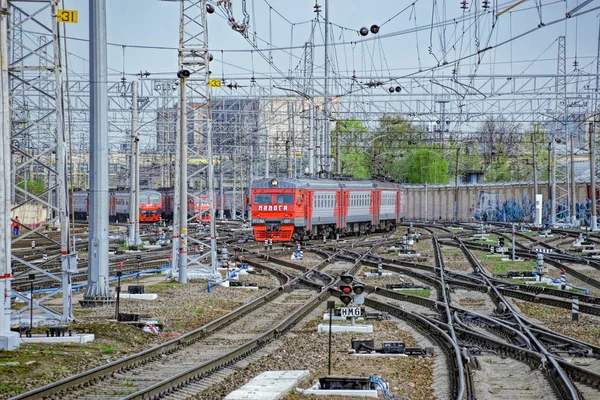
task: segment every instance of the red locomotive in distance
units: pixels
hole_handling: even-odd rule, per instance
[[[370,181],[341,181],[322,179],[296,179],[287,178],[261,180],[252,184],[250,197],[253,229],[255,240],[260,241],[271,239],[275,241],[303,240],[313,238],[330,237],[334,235],[363,234],[380,230],[391,230],[401,221],[403,214],[403,198],[400,185],[388,182]]]
[[[154,223],[160,220],[163,207],[163,197],[160,192],[151,190],[142,190],[139,196],[139,220],[143,223]],[[110,191],[108,207],[109,209],[109,220],[116,222],[127,222],[129,219],[129,213],[130,193],[127,191]],[[89,193],[86,191],[76,191],[73,196],[72,203],[73,210],[76,220],[87,220],[89,212]]]

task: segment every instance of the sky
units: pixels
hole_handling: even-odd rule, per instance
[[[597,85],[588,75],[595,73],[598,48],[600,1],[593,1],[581,9],[582,16],[565,19],[565,13],[580,4],[582,0],[528,0],[501,15],[495,16],[517,2],[512,0],[490,0],[490,10],[482,14],[483,1],[470,1],[463,11],[460,1],[424,0],[328,0],[330,28],[330,93],[348,99],[363,118],[370,118],[370,111],[412,113],[411,121],[433,124],[440,119],[440,104],[433,101],[429,93],[443,92],[442,85],[455,87],[464,92],[470,89],[449,80],[454,69],[462,82],[482,91],[493,89],[486,76],[555,74],[557,69],[557,44],[559,35],[566,36],[567,72],[572,75],[569,85],[586,94]],[[245,0],[250,19],[248,39],[232,30],[220,8],[208,17],[209,49],[214,58],[210,66],[212,77],[243,86],[239,90],[220,89],[212,91],[215,96],[257,94],[291,94],[272,88],[287,86],[302,90],[304,44],[310,40],[314,45],[314,91],[323,92],[324,60],[324,0],[318,0],[321,7],[319,22],[315,23],[314,0]],[[176,79],[180,1],[138,0],[106,0],[109,79],[117,83],[123,75],[127,81],[140,78],[135,75],[147,71],[154,79]],[[451,102],[445,110],[455,115],[465,113],[464,121],[451,125],[450,129],[466,131],[478,129],[480,118],[468,125],[469,115],[484,115],[488,112],[507,115],[530,110],[551,110],[557,103],[554,97],[536,102],[530,97],[508,103],[502,101],[516,91],[525,93],[535,85],[551,92],[555,86],[553,77],[536,80],[525,80],[527,86],[508,86],[509,79],[494,82],[503,87],[508,96],[494,96],[483,99],[476,95],[461,99],[450,90]],[[62,0],[65,8],[79,11],[78,24],[66,24],[69,79],[88,81],[89,2],[85,0]],[[243,1],[233,0],[233,17],[241,23]],[[379,33],[361,37],[357,31],[375,24],[380,27]],[[402,96],[389,96],[388,89],[397,85],[403,86]],[[40,28],[29,23],[24,34],[34,38]],[[385,82],[383,87],[369,88],[366,83]],[[28,10],[39,7],[39,3],[22,5]],[[578,77],[574,78],[574,60],[577,59]],[[471,83],[472,74],[483,77]],[[419,82],[411,81],[408,77],[420,77]],[[358,115],[352,110],[343,116]],[[49,18],[46,11],[39,18]]]
[[[444,61],[450,62],[477,52],[476,43],[482,48],[495,45],[537,27],[541,20],[547,26],[495,49],[485,52],[480,65],[475,69],[478,57],[465,58],[461,63],[461,73],[554,73],[556,69],[556,41],[558,36],[567,34],[567,70],[573,70],[572,60],[577,56],[584,71],[592,72],[597,51],[598,17],[600,10],[548,26],[553,21],[563,18],[566,10],[574,8],[580,1],[545,1],[541,13],[534,7],[537,1],[529,0],[496,19],[492,15],[449,24],[444,28],[432,28],[430,24],[475,15],[475,7],[481,7],[481,3],[471,2],[467,11],[461,10],[459,1],[406,0],[380,0],[368,2],[355,0],[329,0],[329,11],[332,33],[330,51],[333,70],[347,78],[356,70],[358,75],[379,76],[402,76],[435,67],[443,59],[442,43],[446,42],[447,54]],[[249,42],[231,29],[219,11],[209,16],[209,45],[215,60],[211,67],[213,73],[238,79],[240,84],[247,84],[250,77],[283,77],[291,71],[296,75],[300,73],[302,49],[272,51],[275,68],[270,68],[261,55],[268,57],[269,37],[274,47],[302,46],[310,38],[311,20],[315,18],[314,1],[308,0],[246,0],[252,33],[257,32],[257,47],[264,51],[253,51]],[[110,73],[118,79],[123,69],[128,76],[143,71],[150,71],[153,77],[172,77],[177,70],[177,55],[179,20],[179,2],[154,0],[107,0],[107,41],[118,45],[108,47]],[[83,0],[65,0],[65,8],[79,10],[79,24],[67,24],[67,37],[88,39],[88,2]],[[68,45],[70,68],[84,76],[87,72],[88,51],[85,42],[70,40]],[[315,28],[315,76],[323,76],[323,23]],[[356,31],[374,24],[381,25],[379,34],[360,37]],[[233,17],[242,20],[242,1],[233,0]],[[132,45],[170,47],[174,50],[138,49]],[[500,1],[499,11],[513,2]],[[593,2],[580,11],[599,6],[598,2]],[[415,34],[414,27],[425,27]],[[324,0],[319,0],[321,5],[323,14]],[[538,58],[544,61],[530,62]]]

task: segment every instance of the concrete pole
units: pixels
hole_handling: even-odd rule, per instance
[[[224,183],[224,173],[223,164],[222,151],[222,146],[220,143],[219,148],[219,204],[219,219],[224,220]]]
[[[309,110],[309,138],[308,171],[310,178],[314,177],[315,167],[315,159],[314,161],[315,155],[314,148],[315,144],[314,137],[314,130],[315,126],[314,121],[314,99],[311,99],[311,102]]]
[[[322,155],[325,157],[325,161],[324,166],[327,174],[331,174],[331,146],[329,106],[329,61],[328,57],[329,35],[328,0],[325,0],[324,5],[324,18],[325,16],[324,39],[324,99],[323,110],[324,118],[323,143]]]
[[[58,0],[53,0],[51,7],[53,38],[55,85],[56,129],[56,165],[57,171],[56,175],[57,179],[56,181],[58,188],[57,202],[61,235],[61,257],[63,314],[61,320],[63,322],[68,322],[73,319],[72,304],[72,280],[71,271],[75,270],[75,265],[70,269],[70,263],[76,263],[76,258],[72,257],[70,253],[69,209],[67,198],[67,163],[65,145],[64,113],[63,108],[63,95],[62,76],[61,53],[59,45],[59,27],[57,18]]]
[[[130,172],[130,197],[129,201],[130,209],[128,225],[128,241],[130,246],[136,244],[135,235],[135,229],[136,221],[139,217],[139,207],[136,209],[136,197],[139,201],[139,195],[136,184],[139,180],[137,174],[136,162],[137,163],[135,150],[136,144],[136,135],[138,127],[138,92],[137,81],[132,81],[132,102],[131,125]]]
[[[265,179],[269,178],[270,174],[270,131],[269,133],[270,127],[268,126],[264,129],[266,129],[265,146],[265,176],[264,174]],[[273,116],[273,109],[272,104],[273,100],[272,97],[270,101],[271,105],[271,110],[270,115]]]
[[[170,274],[173,279],[179,267],[179,255],[180,235],[181,229],[180,225],[182,212],[187,215],[187,202],[185,208],[181,210],[181,173],[182,169],[181,150],[181,139],[187,134],[187,128],[185,120],[187,119],[187,110],[185,89],[186,79],[181,78],[179,83],[178,120],[177,130],[175,136],[175,170],[173,202],[173,221],[171,259],[171,269]],[[181,3],[183,8],[184,2]],[[183,126],[183,133],[181,130]]]
[[[575,130],[574,128],[570,135],[570,179],[571,183],[570,187],[571,199],[571,223],[575,225],[577,221],[576,208],[576,198],[575,175],[575,160],[574,156],[575,150],[575,143],[574,138],[575,134]]]
[[[136,116],[133,120],[135,121],[135,127],[132,126],[132,132],[134,135],[134,143],[135,171],[135,194],[136,192],[135,201],[135,209],[137,212],[133,215],[135,216],[134,223],[134,244],[139,245],[142,243],[140,235],[140,221],[139,217],[140,203],[140,151],[139,124],[139,103],[137,98],[135,102],[136,112]],[[136,97],[138,93],[138,82],[134,81]]]
[[[556,135],[554,132],[550,146],[551,146],[551,156],[550,169],[551,191],[551,208],[549,220],[550,225],[554,225],[556,221],[556,150],[555,141]]]
[[[459,160],[460,146],[458,146],[456,152],[455,174],[455,180],[454,197],[453,218],[454,222],[458,222],[458,186],[459,164]]]
[[[217,255],[216,232],[216,227],[214,201],[215,196],[214,185],[214,174],[213,143],[212,119],[211,110],[211,89],[209,85],[209,70],[210,55],[207,48],[204,54],[205,84],[207,89],[206,94],[206,109],[207,114],[206,118],[207,128],[207,148],[208,170],[208,176],[209,194],[212,204],[210,208],[211,262],[211,271],[214,275],[218,274],[217,267]],[[203,4],[202,11],[202,15],[204,30],[204,42],[208,47],[208,30],[206,4]],[[266,175],[268,175],[268,144],[267,149]],[[270,99],[272,111],[272,96]]]
[[[109,195],[108,164],[108,134],[107,63],[106,14],[106,0],[89,0],[90,22],[90,64],[90,161],[89,236],[88,263],[88,285],[84,299],[92,301],[104,301],[110,299],[108,258],[109,232],[109,217],[108,213]]]
[[[512,226],[512,240],[511,253],[511,257],[512,261],[515,261],[515,224],[513,221]]]
[[[427,223],[428,219],[428,183],[426,180],[425,185],[425,220]]]
[[[340,139],[341,133],[339,121],[336,125],[336,173],[339,177],[341,174],[341,141]]]
[[[13,350],[19,346],[19,334],[10,331],[11,301],[11,281],[12,277],[11,264],[11,159],[10,143],[11,133],[9,99],[9,91],[7,39],[8,23],[9,14],[0,13],[0,170],[0,289],[2,306],[0,310],[0,349]],[[0,10],[8,10],[7,0],[0,0]]]
[[[187,148],[188,144],[187,123],[187,109],[186,86],[186,78],[182,77],[180,84],[180,129],[179,127],[180,135],[179,141],[180,143],[179,166],[180,170],[179,175],[180,180],[179,187],[180,192],[179,199],[179,226],[180,230],[179,247],[179,255],[178,262],[179,268],[178,283],[188,283],[187,270],[187,234],[188,202],[187,161]]]
[[[533,197],[535,202],[535,197],[538,193],[538,187],[537,168],[536,147],[536,142],[535,133],[536,135],[535,129],[532,133],[532,138],[531,136],[532,144],[532,158],[534,189],[534,195]]]
[[[591,184],[590,188],[591,194],[591,230],[595,232],[598,228],[597,225],[596,184],[595,168],[596,150],[594,122],[589,122],[589,137],[590,159],[590,180]]]

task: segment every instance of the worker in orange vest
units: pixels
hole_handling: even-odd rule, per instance
[[[13,231],[13,233],[16,237],[19,233],[20,227],[20,222],[18,216],[16,216],[12,225]]]

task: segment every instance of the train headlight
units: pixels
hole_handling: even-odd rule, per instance
[[[278,185],[278,181],[277,179],[273,179],[270,181],[270,185],[274,187],[277,187]]]

